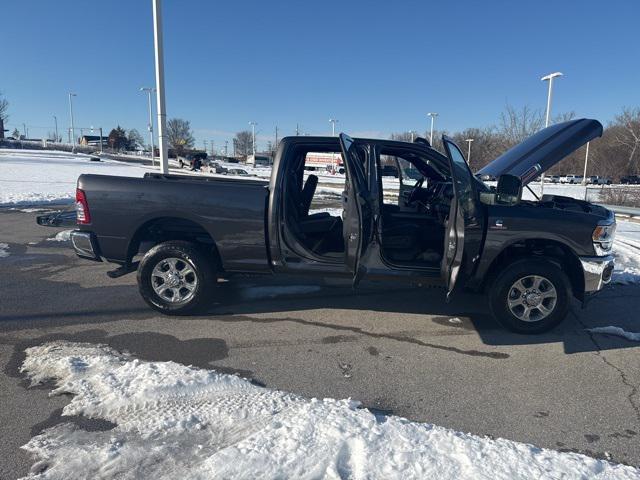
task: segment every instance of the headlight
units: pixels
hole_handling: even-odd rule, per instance
[[[606,255],[611,251],[615,235],[616,227],[616,222],[609,224],[599,224],[593,231],[592,237],[594,248],[598,256],[602,256]]]

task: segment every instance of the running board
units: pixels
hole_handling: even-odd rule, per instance
[[[113,279],[121,277],[132,272],[136,271],[139,265],[139,260],[130,264],[123,265],[113,270],[107,272],[108,276]]]

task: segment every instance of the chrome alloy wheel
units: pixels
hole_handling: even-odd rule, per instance
[[[178,258],[166,258],[159,261],[154,268],[151,274],[151,282],[153,289],[158,296],[165,301],[172,303],[185,303],[192,299],[195,293],[198,284],[198,280],[194,267],[189,261]]]
[[[535,322],[540,321],[548,317],[555,309],[558,299],[557,291],[553,284],[545,277],[537,275],[530,275],[521,278],[512,284],[509,290],[507,301],[509,309],[514,316],[523,321],[528,322]]]

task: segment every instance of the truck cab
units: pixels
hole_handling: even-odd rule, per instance
[[[487,292],[494,314],[513,330],[529,333],[547,330],[564,317],[571,295],[583,302],[610,281],[614,265],[610,250],[615,229],[615,217],[607,209],[571,198],[547,195],[535,201],[522,201],[522,188],[572,151],[601,133],[601,125],[595,120],[576,120],[547,129],[506,153],[476,175],[472,173],[460,148],[448,137],[443,137],[444,153],[437,151],[424,142],[409,143],[386,140],[353,139],[343,133],[337,138],[290,137],[282,139],[269,189],[268,232],[271,263],[275,272],[351,276],[355,287],[363,278],[388,278],[445,286],[447,298],[451,298],[458,287]],[[340,150],[347,170],[341,190],[341,208],[330,211],[313,211],[314,200],[324,184],[318,176],[305,173],[305,159],[319,151],[330,153]],[[490,187],[479,180],[483,175],[498,178],[498,187]],[[399,173],[397,180],[384,174],[392,168]],[[395,183],[396,194],[386,186]]]

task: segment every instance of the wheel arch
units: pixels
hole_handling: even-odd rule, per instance
[[[545,259],[559,266],[569,279],[573,296],[583,301],[585,288],[583,271],[578,255],[567,245],[557,240],[545,238],[519,239],[504,247],[491,263],[486,271],[480,290],[486,292],[500,272],[514,261],[526,258]]]
[[[222,269],[222,259],[216,242],[212,235],[199,223],[191,219],[168,215],[161,215],[147,220],[138,227],[132,235],[127,248],[127,262],[131,262],[134,256],[144,253],[157,244],[173,240],[182,240],[191,242],[200,246],[212,259],[214,268]]]

